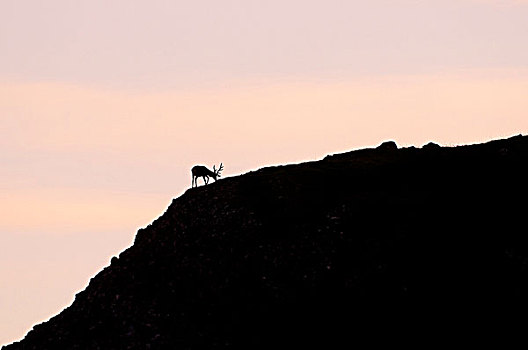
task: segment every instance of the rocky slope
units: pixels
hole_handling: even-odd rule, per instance
[[[432,342],[435,336],[467,331],[467,323],[482,325],[509,317],[518,312],[528,290],[528,233],[526,227],[526,200],[528,192],[528,136],[517,136],[484,144],[447,148],[430,144],[421,148],[397,148],[394,143],[384,143],[380,147],[333,155],[319,161],[267,168],[189,190],[171,204],[163,215],[147,227],[138,231],[134,245],[111,260],[111,265],[100,272],[63,312],[30,331],[24,340],[2,349],[105,349],[298,348],[309,344],[328,348],[344,342],[353,345],[359,340],[427,335]]]

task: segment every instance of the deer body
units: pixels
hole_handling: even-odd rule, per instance
[[[207,167],[200,165],[195,166],[191,169],[192,175],[192,187],[198,186],[197,183],[197,178],[202,177],[204,181],[205,185],[207,185],[209,181],[209,177],[211,177],[216,181],[219,176],[220,178],[220,173],[223,169],[223,166],[221,162],[219,169],[216,169],[214,165],[213,167],[213,171],[209,170]]]

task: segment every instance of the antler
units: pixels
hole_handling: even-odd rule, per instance
[[[217,175],[218,176],[220,176],[220,173],[223,169],[223,164],[221,163],[217,171],[215,168],[215,166],[213,166],[213,169]]]

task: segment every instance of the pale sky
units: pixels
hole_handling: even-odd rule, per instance
[[[253,0],[200,1],[150,0],[76,1],[62,0],[0,0],[0,212],[0,345],[22,338],[33,325],[61,311],[108,261],[133,242],[135,232],[163,213],[169,202],[190,187],[190,166],[224,163],[227,177],[267,165],[320,159],[330,153],[375,146],[390,138],[402,146],[421,146],[431,140],[448,146],[479,142],[528,132],[528,1],[442,0],[421,1]]]

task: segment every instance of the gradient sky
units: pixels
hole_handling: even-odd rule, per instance
[[[443,145],[468,144],[528,132],[528,0],[398,0],[390,1],[316,0],[226,0],[222,1],[130,0],[1,0],[0,5],[0,273],[0,345],[22,337],[35,324],[50,317],[72,302],[75,293],[83,289],[93,275],[133,241],[136,230],[162,214],[169,202],[189,188],[191,165],[224,163],[227,177],[267,165],[318,159],[330,153],[373,146],[391,138],[401,146],[420,146],[432,140]]]

